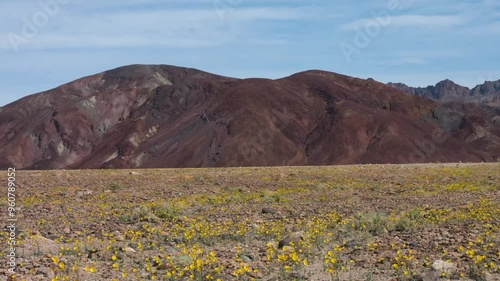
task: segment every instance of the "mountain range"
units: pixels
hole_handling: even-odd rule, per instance
[[[13,166],[19,169],[61,169],[262,166],[351,164],[364,163],[477,162],[500,160],[500,108],[494,105],[498,99],[498,81],[470,90],[446,80],[431,88],[412,88],[399,84],[387,85],[370,79],[366,80],[319,70],[310,70],[279,79],[239,79],[217,75],[194,69],[165,65],[130,65],[79,79],[51,90],[29,96],[0,108],[0,164],[2,168]],[[467,102],[471,97],[480,102]]]
[[[472,89],[457,84],[452,81],[447,79],[440,82],[433,86],[429,86],[424,88],[418,87],[410,87],[402,83],[389,83],[389,85],[406,93],[409,93],[418,96],[440,101],[450,101],[473,102],[495,106],[500,106],[500,80],[496,81],[487,81],[480,85],[478,85]]]

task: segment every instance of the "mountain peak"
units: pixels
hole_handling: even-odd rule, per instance
[[[446,80],[443,80],[437,83],[436,85],[442,85],[440,84],[449,85],[454,85],[461,86],[459,85],[453,81],[449,79],[444,79]]]

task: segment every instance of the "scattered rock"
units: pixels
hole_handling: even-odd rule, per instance
[[[31,256],[43,254],[57,254],[59,250],[59,245],[52,240],[39,235],[32,238],[28,239],[21,243],[19,247],[23,253],[27,256]]]
[[[46,277],[42,274],[37,274],[39,275],[35,275],[32,280],[35,281],[41,281],[46,280]],[[9,281],[9,279],[7,280]]]
[[[253,257],[246,255],[241,255],[240,258],[243,262],[248,263],[254,260]]]
[[[152,213],[148,213],[146,217],[144,217],[144,221],[151,222],[155,222],[159,221],[159,219],[156,215]]]
[[[116,241],[124,241],[124,237],[122,235],[119,231],[114,231],[113,234],[115,237]]]
[[[252,271],[248,273],[249,276],[256,279],[260,279],[259,280],[263,278],[263,274],[260,271],[256,272]]]
[[[83,268],[79,267],[77,270],[77,275],[80,279],[78,280],[96,280],[94,279],[95,277],[91,275],[93,274],[89,272],[84,270]]]
[[[488,272],[486,272],[485,275],[485,280],[488,281],[500,281],[500,275],[494,275]]]
[[[48,279],[51,279],[55,277],[55,272],[50,268],[46,267],[42,267],[38,269],[37,274],[41,274],[42,275]]]
[[[81,191],[77,192],[77,196],[79,197],[88,196],[92,195],[94,193],[90,190],[84,190],[86,191]]]
[[[451,263],[441,260],[437,260],[433,262],[431,266],[433,270],[437,272],[440,275],[444,273],[446,276],[450,276],[456,273],[457,272],[457,268],[455,264]]]
[[[450,256],[456,259],[460,259],[462,256],[462,254],[457,252],[450,252],[449,255]]]
[[[396,254],[392,251],[383,251],[379,256],[379,262],[389,261],[394,259],[396,256]]]
[[[424,280],[423,276],[422,276],[418,274],[417,274],[413,276],[413,280],[418,281],[424,281]]]
[[[289,246],[292,243],[294,243],[294,246],[297,246],[298,242],[303,240],[303,237],[301,232],[297,232],[297,233],[292,234],[279,241],[278,246],[279,249],[281,249],[285,246]]]
[[[156,267],[158,271],[159,270],[169,270],[170,268],[171,267],[167,264],[165,263],[161,263]]]
[[[66,226],[63,230],[63,231],[65,234],[69,234],[71,231],[70,227]]]
[[[127,247],[123,250],[127,253],[136,253],[136,249],[135,251],[134,249],[130,247]]]
[[[262,208],[262,214],[277,214],[278,212],[277,210],[272,208],[267,207],[263,207],[265,208]]]
[[[439,280],[446,281],[450,281],[446,279],[441,279],[441,276],[435,271],[431,269],[432,270],[427,270],[421,275],[418,276],[422,278],[422,281],[441,281]]]

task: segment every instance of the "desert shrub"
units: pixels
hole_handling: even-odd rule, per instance
[[[159,218],[164,219],[171,220],[175,218],[179,215],[179,211],[174,207],[167,203],[163,203],[165,204],[158,205],[154,207],[153,207],[152,211],[154,215],[155,215]]]
[[[140,206],[132,211],[131,213],[127,213],[123,214],[119,217],[119,220],[122,222],[128,222],[128,223],[143,219],[147,217],[150,212],[149,208],[145,206]]]
[[[402,232],[405,231],[410,230],[414,225],[412,221],[405,217],[400,217],[400,218],[396,220],[394,227],[395,230],[398,231]]]
[[[266,190],[260,193],[260,200],[263,202],[272,202],[281,203],[285,202],[285,198],[281,195],[275,192]]]
[[[421,221],[423,217],[419,209],[413,209],[405,213],[405,216],[409,218],[411,220],[419,222]]]
[[[387,216],[383,214],[377,213],[358,214],[354,218],[353,226],[357,231],[361,230],[366,231],[373,235],[377,236],[382,234],[386,232],[389,224],[389,220]]]
[[[113,182],[115,183],[111,183],[109,186],[110,190],[115,191],[121,189],[122,187],[119,183]]]
[[[418,225],[422,222],[422,218],[423,218],[421,213],[420,210],[416,209],[412,209],[412,210],[405,212],[403,212],[401,216],[395,221],[394,228],[397,231],[408,231],[418,227]]]

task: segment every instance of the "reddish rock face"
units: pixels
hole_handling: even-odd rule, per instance
[[[433,101],[413,96],[372,80],[364,80],[322,71],[308,71],[277,80],[259,79],[237,79],[219,76],[196,70],[163,65],[157,66],[134,65],[123,67],[80,79],[52,90],[24,98],[0,109],[0,167],[15,166],[20,169],[198,167],[353,164],[358,163],[400,163],[417,162],[496,161],[500,154],[500,124],[497,120],[500,110],[490,107],[459,103],[437,104]]]

